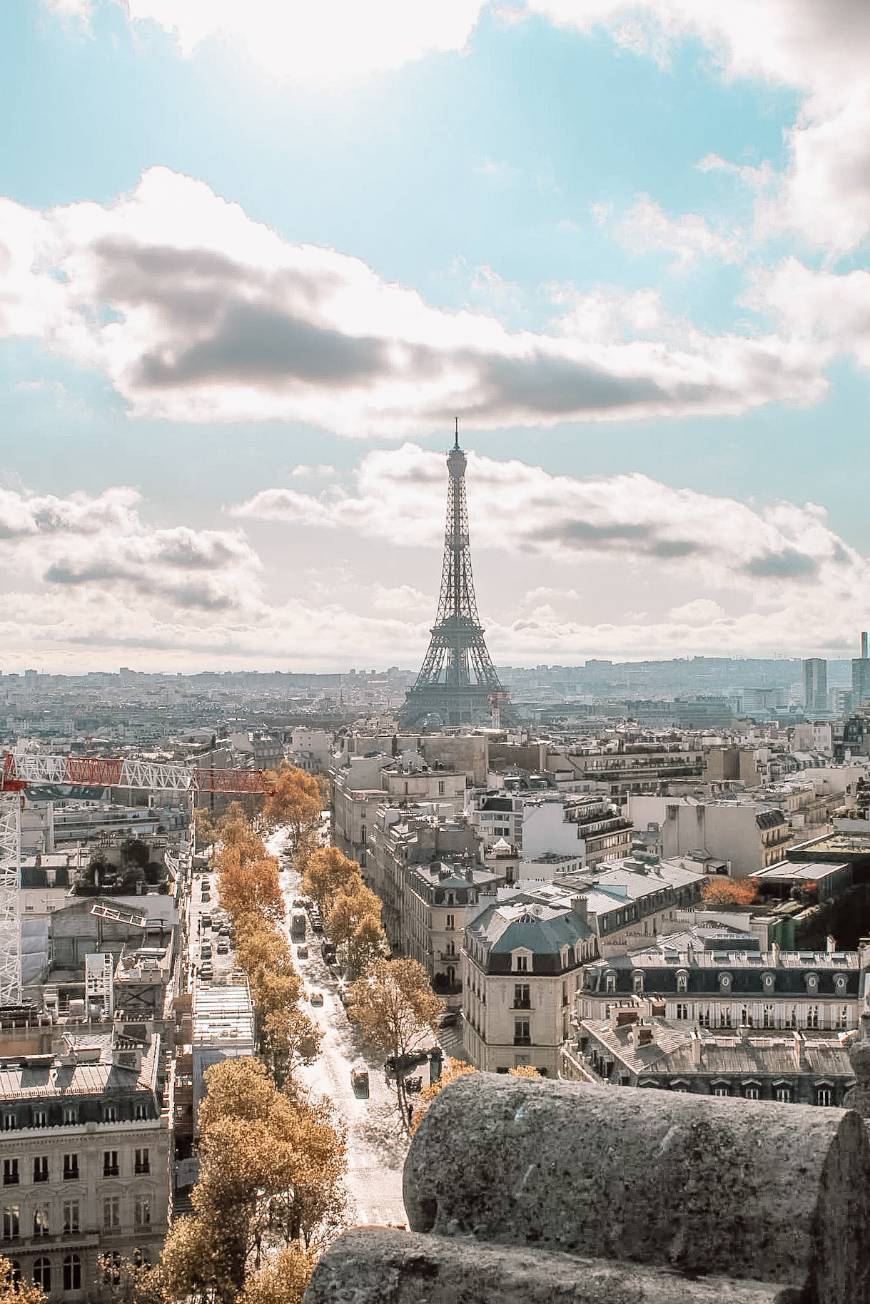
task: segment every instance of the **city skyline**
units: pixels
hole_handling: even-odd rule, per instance
[[[870,130],[863,83],[870,18],[855,4],[773,0],[763,10],[735,1],[697,9],[687,0],[486,3],[464,0],[415,12],[373,2],[362,31],[338,0],[317,21],[299,5],[214,3],[206,12],[153,0],[11,0],[0,15],[0,64],[9,136],[0,169],[0,670],[280,668],[338,670],[354,665],[419,666],[435,615],[443,524],[444,461],[457,411],[467,456],[470,526],[481,618],[496,665],[744,655],[853,658],[870,607],[869,540],[860,473],[867,395],[870,190],[862,165]]]

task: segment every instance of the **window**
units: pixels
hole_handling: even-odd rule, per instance
[[[529,968],[528,961],[529,957],[524,954],[518,954],[514,956],[514,969],[518,972],[528,972]]]
[[[727,1084],[718,1083],[713,1086],[712,1093],[714,1096],[721,1097],[726,1097],[730,1095],[729,1088]]]
[[[745,1005],[741,1007],[741,1026],[753,1027],[753,1018],[748,1006]]]
[[[438,795],[445,795],[445,782],[442,780],[438,780]]]
[[[103,1225],[104,1229],[114,1229],[120,1226],[120,1198],[116,1196],[103,1198]]]
[[[514,1008],[521,1009],[530,1009],[530,984],[517,984],[514,988]]]
[[[19,1162],[18,1158],[8,1158],[3,1160],[3,1185],[13,1185],[19,1183]]]
[[[64,1180],[78,1180],[79,1176],[78,1153],[65,1153],[63,1159],[63,1176]]]
[[[447,914],[446,918],[446,922],[445,926],[447,930],[451,930],[451,931],[455,929],[455,915],[451,914]]]
[[[530,1028],[530,1024],[529,1020],[524,1019],[514,1020],[514,1045],[531,1045]]]
[[[147,1105],[143,1102],[136,1102],[134,1109],[134,1118],[137,1120],[142,1120],[147,1118]]]
[[[758,1085],[752,1084],[745,1084],[743,1092],[744,1098],[751,1100],[756,1100],[760,1099],[760,1089]]]
[[[684,993],[688,991],[688,971],[682,970],[677,972],[677,993]]]
[[[63,1123],[66,1125],[74,1125],[78,1123],[78,1110],[77,1106],[65,1106],[63,1110]]]
[[[78,1233],[80,1229],[80,1208],[78,1200],[68,1200],[63,1202],[63,1230],[64,1234]]]
[[[140,1174],[150,1173],[150,1152],[148,1148],[135,1150],[134,1163],[134,1169],[135,1173]]]
[[[721,1007],[719,1011],[719,1027],[731,1027],[732,1025],[731,1007]]]
[[[817,1029],[819,1026],[819,1007],[816,1005],[812,1005],[807,1008],[806,1023],[807,1029]]]
[[[830,1107],[833,1103],[833,1091],[831,1087],[827,1086],[817,1087],[816,1094],[816,1106]]]
[[[837,1017],[837,1027],[841,1029],[845,1029],[848,1027],[849,1015],[848,1007],[842,1006]]]
[[[105,1283],[112,1283],[116,1284],[120,1281],[121,1275],[121,1256],[119,1251],[113,1251],[101,1256],[103,1267],[103,1279]]]
[[[151,1199],[149,1195],[136,1195],[134,1205],[134,1224],[138,1228],[150,1227],[151,1221]]]
[[[10,1268],[9,1275],[13,1286],[17,1286],[22,1281],[22,1275],[20,1263],[16,1260],[10,1260]]]
[[[710,1027],[710,1011],[709,1007],[700,1007],[698,1013],[698,1024],[702,1027]]]
[[[687,1020],[689,1016],[688,1013],[688,1005],[684,1003],[677,1003],[676,1008],[676,1019],[681,1020]]]
[[[763,1028],[773,1028],[775,1025],[775,1010],[773,1004],[765,1004],[763,1008],[762,1017],[762,1024]]]
[[[44,1257],[36,1258],[33,1269],[33,1279],[35,1284],[42,1289],[45,1293],[49,1293],[51,1288],[51,1274],[50,1263],[48,1259]]]
[[[797,1014],[797,1007],[792,1006],[788,1016],[787,1026],[793,1029],[796,1029],[798,1025]]]
[[[20,1205],[5,1205],[3,1209],[3,1240],[9,1240],[18,1239],[20,1232]]]
[[[49,1181],[49,1169],[48,1156],[35,1156],[33,1160],[33,1182],[36,1183]]]
[[[644,989],[644,974],[641,972],[637,972],[633,974],[633,989],[635,994],[642,994]]]
[[[50,1232],[50,1206],[47,1204],[39,1204],[34,1206],[33,1215],[33,1237],[49,1236]]]
[[[17,1126],[17,1118],[15,1114],[11,1113],[6,1113],[4,1116],[4,1130],[7,1131],[16,1130]]]
[[[32,1126],[37,1127],[46,1127],[48,1124],[48,1111],[45,1109],[34,1109],[32,1112]]]
[[[776,1101],[780,1103],[791,1103],[792,1099],[792,1091],[790,1086],[783,1084],[775,1086],[774,1096]]]
[[[104,1151],[103,1168],[103,1176],[119,1176],[118,1153],[116,1150],[108,1150]]]
[[[63,1292],[77,1292],[81,1290],[81,1283],[82,1273],[80,1257],[76,1254],[68,1254],[63,1261]]]
[[[607,994],[615,994],[616,990],[616,974],[612,971],[608,971],[605,976],[605,989]]]
[[[102,1112],[102,1121],[105,1123],[113,1123],[118,1121],[118,1109],[116,1105],[112,1104],[113,1105],[104,1105]]]

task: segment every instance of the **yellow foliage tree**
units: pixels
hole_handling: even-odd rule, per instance
[[[16,1273],[10,1260],[4,1256],[0,1256],[0,1304],[45,1304],[46,1297],[42,1290],[33,1283],[25,1281]]]
[[[381,924],[381,902],[374,892],[364,885],[360,876],[355,876],[333,899],[326,917],[326,929],[332,941],[341,949],[351,974],[359,974],[377,959],[388,957],[389,949]]]
[[[197,850],[201,851],[215,843],[219,837],[219,832],[217,824],[212,817],[211,812],[203,808],[197,808],[194,812],[194,822],[195,846]]]
[[[284,900],[280,885],[277,863],[273,857],[265,856],[254,859],[244,859],[238,847],[225,848],[219,859],[218,888],[221,904],[237,921],[241,915],[253,913],[282,918],[284,914]]]
[[[372,1044],[385,1056],[400,1058],[419,1046],[431,1029],[443,1006],[431,989],[426,972],[417,961],[410,959],[376,961],[350,988],[349,1015]],[[403,1127],[407,1130],[410,1125],[407,1096],[403,1072],[397,1072],[395,1076],[398,1109]]]
[[[302,881],[302,891],[315,900],[325,916],[329,914],[335,898],[362,882],[359,863],[344,856],[336,847],[318,849],[310,855],[305,866]]]
[[[702,897],[704,905],[716,909],[738,909],[753,904],[758,899],[758,892],[755,883],[748,879],[735,879],[717,875],[708,877],[702,888]]]
[[[296,1243],[283,1248],[267,1265],[248,1277],[244,1289],[237,1298],[237,1304],[301,1304],[316,1261],[316,1255],[307,1251]]]
[[[314,828],[319,820],[322,808],[322,798],[319,784],[314,776],[296,767],[285,764],[278,770],[266,772],[265,780],[268,791],[263,807],[263,816],[270,828],[284,824],[289,825],[294,844],[298,844],[308,832]]]

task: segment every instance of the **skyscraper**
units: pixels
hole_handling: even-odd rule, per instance
[[[855,710],[870,699],[870,657],[868,657],[868,632],[861,632],[861,657],[852,659],[852,687],[851,708]]]
[[[804,682],[804,700],[806,712],[818,712],[827,710],[827,661],[821,658],[811,658],[803,660]]]
[[[477,724],[489,723],[507,696],[487,650],[477,610],[472,572],[465,487],[466,456],[459,444],[457,420],[455,442],[447,457],[448,479],[448,497],[441,584],[435,623],[423,665],[400,713],[400,719],[403,725],[421,724],[429,718],[444,725]]]

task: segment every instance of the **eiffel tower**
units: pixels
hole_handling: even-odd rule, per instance
[[[432,628],[430,644],[418,676],[399,714],[400,722],[407,726],[429,723],[445,725],[488,724],[499,718],[500,705],[507,697],[486,647],[477,609],[472,572],[465,487],[466,455],[460,447],[457,417],[454,446],[447,455],[448,479],[448,496],[441,584],[435,624]]]

